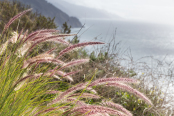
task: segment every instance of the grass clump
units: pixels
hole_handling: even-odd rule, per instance
[[[96,58],[94,54],[91,54],[90,58],[80,58],[77,56],[72,60],[68,56],[75,53],[72,51],[82,52],[86,57],[86,54],[78,48],[90,45],[105,44],[101,42],[89,42],[73,44],[64,40],[63,37],[72,36],[75,34],[63,34],[54,29],[48,29],[38,30],[30,33],[21,31],[19,34],[15,33],[12,37],[8,38],[5,34],[13,22],[20,17],[32,9],[28,9],[18,14],[14,17],[5,25],[1,35],[1,39],[5,38],[6,42],[2,43],[1,47],[0,72],[1,81],[0,82],[0,115],[4,116],[7,115],[46,115],[109,115],[132,116],[133,115],[129,108],[124,108],[122,105],[118,104],[113,100],[107,99],[104,91],[102,94],[102,88],[107,90],[122,90],[127,92],[123,93],[119,91],[115,92],[115,97],[120,95],[124,98],[131,99],[136,101],[138,97],[137,103],[140,104],[139,101],[144,101],[145,108],[153,107],[153,104],[151,100],[132,86],[136,86],[139,82],[138,80],[131,78],[119,78],[116,76],[108,76],[114,73],[118,69],[114,70],[114,66],[108,64],[105,59],[109,59],[108,53],[102,54],[101,52]],[[38,50],[44,42],[55,42],[55,45],[64,46],[55,53],[56,48],[49,49],[42,51]],[[92,75],[85,79],[79,81],[71,75],[80,75],[80,71],[82,74],[89,73]],[[106,69],[100,66],[91,68],[94,62],[106,66],[111,72],[108,73]],[[107,74],[105,79],[100,77],[104,75],[102,74]],[[121,103],[128,107],[130,104]],[[78,65],[81,65],[81,70],[79,70]],[[133,101],[131,104],[135,104]]]

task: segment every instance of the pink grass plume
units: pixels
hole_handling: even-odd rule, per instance
[[[92,82],[89,86],[89,87],[96,86],[94,85],[101,83],[99,84],[110,82],[115,82],[128,83],[137,83],[135,84],[139,83],[139,80],[128,78],[121,78],[113,77],[109,77],[111,78],[106,78],[98,79]]]
[[[51,49],[46,52],[47,53],[49,54],[53,52],[57,47],[55,47]]]
[[[19,38],[20,38],[22,34],[24,29],[22,29],[19,34],[17,40],[19,40]]]
[[[58,56],[55,58],[58,58],[64,54],[71,51],[76,48],[81,47],[87,46],[90,45],[105,44],[101,42],[84,42],[86,43],[81,43],[70,46],[61,51],[60,52]]]
[[[32,10],[32,8],[27,10],[26,10],[18,14],[12,18],[10,20],[4,27],[3,34],[11,24],[17,19],[26,13]]]
[[[60,66],[56,66],[52,71],[52,74],[49,76],[53,76],[56,72],[57,69],[59,68],[59,71],[64,69],[65,68],[70,67],[76,65],[77,65],[88,62],[90,60],[88,59],[79,59],[81,60],[77,60],[66,63],[60,68],[59,67]]]
[[[58,30],[52,29],[46,29],[42,30],[38,30],[33,32],[28,35],[24,41],[25,43],[26,41],[38,36],[40,34],[46,33],[50,33],[59,32]]]
[[[85,116],[90,116],[97,113],[106,113],[111,115],[126,116],[127,116],[127,115],[117,110],[110,108],[102,106],[94,105],[85,105],[87,106],[82,106],[75,108],[69,112],[69,114],[70,115],[74,113],[78,113],[85,114]],[[64,112],[67,114],[68,112]]]
[[[96,99],[100,99],[100,96],[94,94],[88,93],[81,93],[83,94],[80,93],[76,93],[69,96],[70,97],[79,97],[80,95],[80,98],[85,98]]]
[[[0,46],[0,55],[2,55],[7,48],[9,41],[8,43],[8,39],[5,43]]]
[[[81,83],[77,85],[76,86],[71,88],[67,90],[61,94],[48,105],[51,105],[61,101],[63,99],[67,98],[69,94],[70,94],[78,90],[81,90],[86,88],[87,83]]]
[[[139,98],[143,100],[148,104],[152,106],[153,106],[153,105],[150,99],[148,98],[142,93],[128,85],[122,83],[114,82],[107,82],[109,83],[105,84],[105,86],[111,86],[116,87],[131,93],[138,97]]]
[[[40,111],[33,116],[37,116],[41,114],[47,113],[53,111],[59,110],[63,110],[69,108],[69,106],[64,106],[60,107],[54,107],[50,108]]]
[[[50,90],[45,93],[52,94],[58,94],[63,93],[61,91],[51,90]]]
[[[66,102],[70,102],[77,105],[78,106],[83,106],[88,105],[86,103],[75,98],[68,98],[64,101]]]
[[[44,74],[42,73],[37,73],[39,74],[28,75],[20,79],[15,83],[14,87],[21,82],[27,79],[32,78],[38,78]]]
[[[73,78],[66,74],[65,72],[61,71],[56,71],[57,74],[72,82],[73,82]],[[65,77],[65,75],[66,75],[66,76]]]
[[[59,38],[60,37],[71,36],[71,34],[67,34],[65,35],[58,35],[47,37],[43,37],[45,38],[40,39],[37,41],[32,45],[27,53],[27,54],[37,45],[43,42],[56,39]],[[63,44],[67,44],[66,45],[68,44],[64,41],[62,40],[58,41]],[[56,40],[56,41],[57,41],[58,40]]]
[[[79,72],[79,70],[77,71],[70,72],[65,74],[64,76],[67,76],[75,74]]]
[[[27,35],[28,34],[28,30],[25,31],[27,32],[25,32],[23,37],[20,42],[20,44],[21,44]]]
[[[89,62],[89,59],[77,59],[79,60],[75,60],[67,63],[62,67],[58,70],[63,70],[65,68],[74,66],[85,63]]]
[[[29,63],[30,64],[36,63],[40,61],[41,62],[40,60],[46,60],[47,61],[48,60],[49,62],[49,59],[54,59],[54,54],[50,54],[52,55],[45,53],[41,54],[40,54],[27,60],[25,60],[23,65],[22,68],[24,68],[28,67]]]
[[[104,101],[103,99],[102,104],[103,105],[107,106],[113,108],[114,108],[128,115],[129,116],[133,116],[133,114],[122,106],[118,104],[108,101]]]

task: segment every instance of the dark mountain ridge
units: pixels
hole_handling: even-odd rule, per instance
[[[44,0],[16,0],[19,1],[24,4],[32,6],[30,7],[33,8],[33,12],[38,11],[36,12],[40,13],[45,16],[48,17],[54,18],[55,16],[55,23],[60,27],[64,22],[68,22],[66,23],[73,28],[77,27],[81,27],[82,26],[79,20],[75,17],[71,17],[69,16],[65,13],[59,9],[57,8],[53,5]],[[0,0],[0,1],[4,1],[5,0]],[[7,0],[10,1],[14,1],[12,0]]]

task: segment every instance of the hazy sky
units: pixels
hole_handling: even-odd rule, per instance
[[[117,14],[118,15],[126,19],[139,20],[156,22],[165,23],[174,24],[174,0],[63,0],[65,1],[74,4],[88,7],[105,10],[111,13]],[[47,0],[50,1],[60,1],[58,0]]]

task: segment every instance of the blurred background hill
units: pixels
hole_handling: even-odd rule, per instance
[[[71,16],[70,16],[58,8],[44,0],[16,0],[27,5],[29,5],[33,8],[33,12],[37,11],[37,12],[42,14],[43,15],[47,17],[54,18],[55,16],[55,23],[59,26],[61,26],[64,22],[68,22],[66,23],[73,28],[76,27],[80,27],[82,26],[80,20],[79,22],[78,18]],[[4,1],[5,0],[0,0],[0,1]],[[10,1],[14,1],[12,0],[7,0]]]

